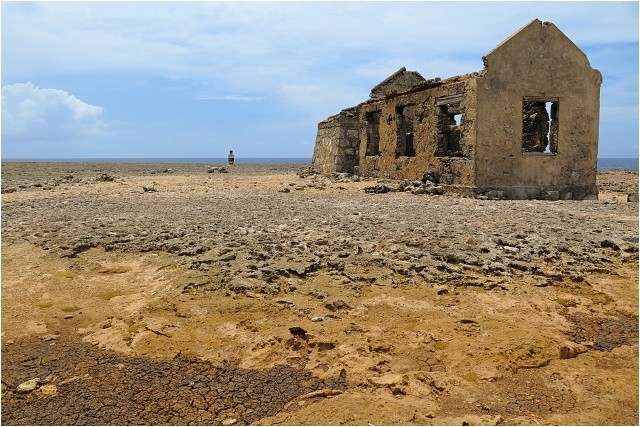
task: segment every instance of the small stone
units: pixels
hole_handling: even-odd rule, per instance
[[[493,200],[500,200],[505,199],[505,195],[504,191],[498,190],[490,190],[485,193],[488,199]]]
[[[73,319],[74,317],[73,315],[69,314],[67,315],[65,315],[63,319]]]
[[[333,312],[340,311],[347,311],[351,309],[351,306],[342,300],[339,299],[332,302],[325,304],[325,308]]]
[[[588,350],[585,346],[573,343],[568,343],[560,347],[559,352],[559,359],[571,359],[576,357],[580,354],[584,353]]]
[[[295,326],[297,327],[293,327],[289,328],[290,333],[295,336],[304,339],[306,339],[306,332],[303,328],[299,327]]]
[[[449,293],[449,289],[445,286],[440,286],[436,288],[437,294],[438,295],[444,295]]]
[[[17,386],[17,389],[16,389],[18,393],[29,393],[35,390],[40,382],[40,378],[35,378],[24,382]]]
[[[365,187],[364,191],[366,193],[381,194],[389,192],[393,190],[392,188],[382,183],[373,186]]]
[[[226,426],[232,425],[238,422],[237,421],[235,418],[227,418],[222,421],[222,423],[225,427]]]
[[[553,190],[546,192],[546,200],[554,201],[558,201],[560,197],[560,195],[559,191]]]
[[[55,334],[51,334],[49,335],[43,336],[43,341],[51,341],[55,340],[60,336]]]
[[[313,322],[321,322],[325,319],[324,318],[323,316],[314,316],[316,317],[312,317],[311,320]]]
[[[440,186],[430,186],[425,188],[427,189],[425,190],[426,194],[435,195],[440,195],[444,194],[444,187]]]
[[[639,199],[638,194],[639,193],[631,193],[633,194],[628,194],[627,198],[627,202],[630,202],[637,203]]]
[[[96,179],[97,181],[102,182],[110,182],[114,181],[114,177],[109,174],[105,173],[103,173],[98,177]]]
[[[39,397],[43,397],[44,398],[53,396],[57,394],[57,386],[54,384],[46,384],[42,386],[36,391],[36,392]]]

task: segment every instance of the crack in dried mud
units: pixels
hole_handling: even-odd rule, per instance
[[[290,401],[309,392],[323,389],[346,390],[346,375],[322,380],[305,370],[282,365],[263,371],[252,370],[235,367],[214,367],[208,362],[180,357],[169,360],[122,356],[76,340],[59,338],[52,343],[40,340],[14,343],[2,349],[3,371],[2,421],[4,425],[126,425],[141,424],[164,425],[217,425],[226,420],[236,420],[233,424],[245,425],[264,417],[276,414]],[[14,391],[19,384],[33,378],[41,378],[41,385],[56,385],[55,395],[40,397],[38,393],[22,394]]]

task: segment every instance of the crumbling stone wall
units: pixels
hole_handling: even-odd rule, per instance
[[[318,129],[312,162],[312,167],[321,173],[328,174],[336,172],[342,172],[353,173],[357,170],[359,155],[359,128],[357,110],[354,106],[354,108],[343,110],[338,114],[330,117],[318,124]]]
[[[419,74],[402,68],[372,89],[370,99],[319,124],[313,164],[322,173],[359,171],[362,176],[416,180],[426,173],[434,173],[447,190],[473,196],[491,194],[506,198],[580,199],[597,197],[596,175],[601,74],[591,67],[585,54],[552,24],[533,20],[498,46],[483,58],[486,67],[481,71],[444,80],[437,78],[426,80]]]
[[[418,72],[412,71],[407,71],[405,67],[403,67],[377,85],[371,90],[370,99],[380,99],[404,93],[417,87],[427,81]]]
[[[470,191],[473,184],[473,160],[475,141],[475,107],[474,73],[445,80],[435,79],[423,82],[412,90],[399,95],[371,99],[359,106],[361,128],[360,133],[360,173],[366,176],[416,180],[421,178],[425,172],[434,172],[440,177],[441,183],[465,192]],[[379,137],[377,142],[371,140],[371,136],[377,133]],[[380,120],[371,120],[379,116]]]

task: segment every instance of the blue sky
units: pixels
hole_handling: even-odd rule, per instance
[[[602,72],[599,157],[638,157],[638,2],[321,2],[315,3],[217,2],[2,2],[1,56],[2,62],[2,158],[173,157],[224,157],[232,148],[238,157],[312,157],[317,123],[338,111],[366,100],[372,87],[401,67],[420,72],[425,78],[445,78],[483,69],[482,56],[534,18],[553,22],[587,54],[592,66]]]

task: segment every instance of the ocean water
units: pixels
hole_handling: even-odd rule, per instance
[[[600,170],[612,170],[616,169],[633,170],[639,170],[639,158],[598,158],[597,169]]]
[[[31,158],[24,159],[2,159],[3,162],[75,162],[100,163],[104,162],[109,163],[128,163],[177,164],[227,164],[227,158],[43,158],[39,159]],[[635,170],[639,169],[639,158],[598,158],[597,170],[612,170],[616,169]],[[235,157],[235,164],[311,164],[311,158],[251,158]]]
[[[227,157],[222,158],[35,158],[13,159],[2,159],[3,162],[39,162],[70,163],[139,163],[162,164],[227,164]],[[244,158],[235,156],[235,164],[311,164],[311,158]]]

